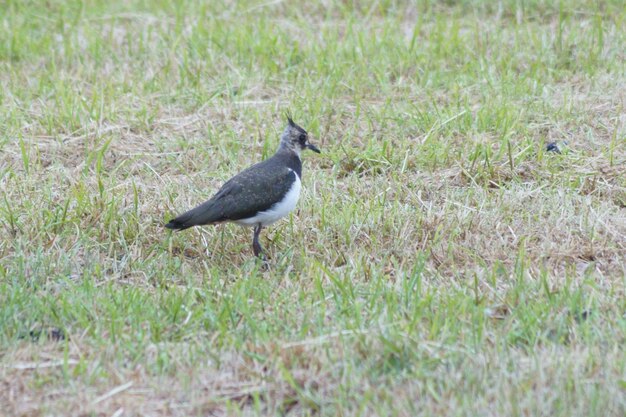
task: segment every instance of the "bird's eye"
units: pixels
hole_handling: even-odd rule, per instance
[[[300,142],[304,143],[306,140],[306,135],[304,134],[300,134],[299,139]]]

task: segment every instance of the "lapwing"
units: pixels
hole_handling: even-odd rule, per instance
[[[288,124],[282,135],[278,149],[273,156],[244,170],[226,182],[212,198],[197,207],[182,214],[165,225],[168,229],[181,230],[196,226],[230,222],[254,228],[252,248],[255,256],[262,257],[263,249],[259,241],[259,236],[262,229],[285,216],[294,209],[299,198],[301,187],[302,164],[299,153],[306,148],[320,154],[319,148],[309,142],[308,133],[288,116]]]

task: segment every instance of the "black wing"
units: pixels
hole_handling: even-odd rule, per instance
[[[289,191],[296,179],[296,172],[292,169],[283,164],[272,163],[272,157],[243,171],[225,183],[222,187],[210,200],[170,221],[165,227],[172,229],[183,230],[193,226],[210,224],[226,221],[233,221],[253,217],[256,213],[269,209]]]

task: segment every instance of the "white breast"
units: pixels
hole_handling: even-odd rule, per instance
[[[299,198],[301,187],[301,181],[297,174],[294,173],[295,179],[291,187],[282,200],[276,203],[269,209],[265,211],[259,212],[253,217],[245,219],[240,219],[235,222],[238,224],[249,226],[254,226],[260,223],[264,226],[270,225],[286,215],[294,209]]]

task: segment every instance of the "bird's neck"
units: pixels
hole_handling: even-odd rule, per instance
[[[295,155],[299,160],[300,158],[300,149],[295,149],[284,143],[281,143],[276,153],[276,155],[282,154],[285,155]]]
[[[302,175],[302,162],[300,158],[299,152],[296,152],[290,148],[284,148],[280,147],[276,153],[272,158],[276,161],[283,165],[285,165],[296,173],[300,179]]]

